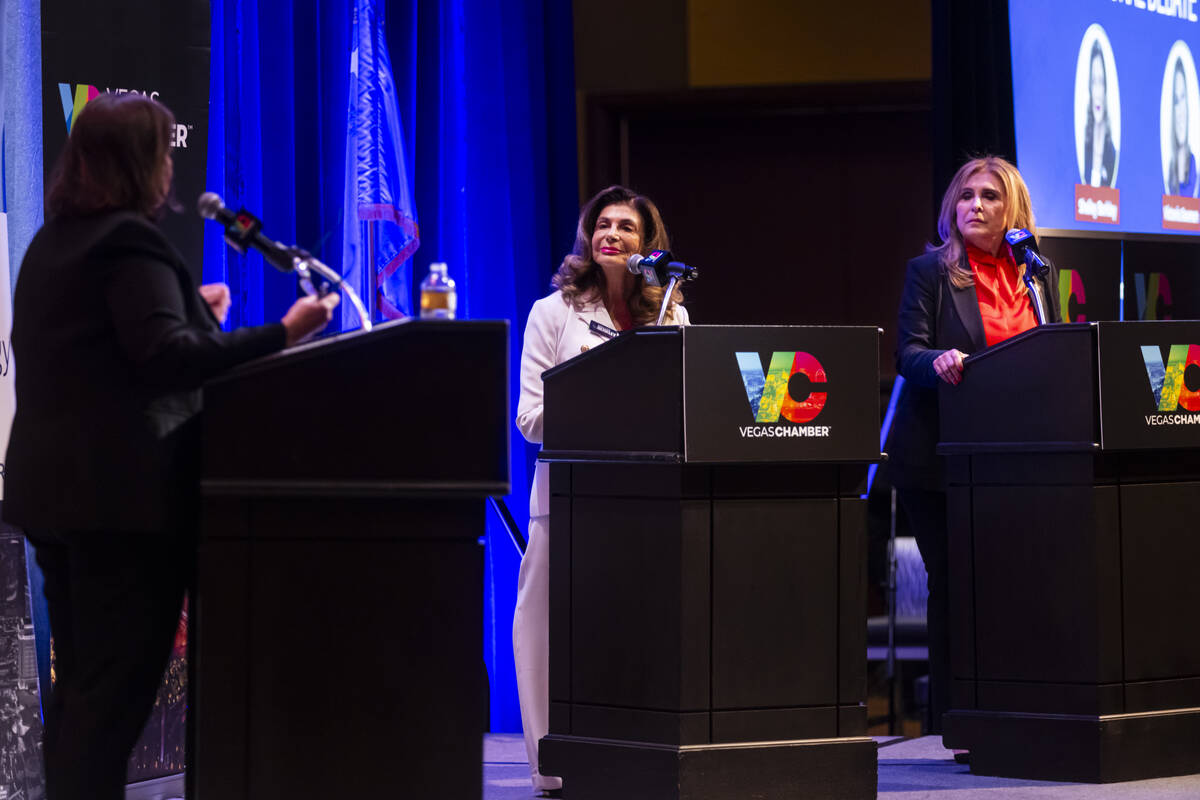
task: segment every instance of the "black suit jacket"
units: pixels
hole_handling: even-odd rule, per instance
[[[1108,187],[1112,185],[1116,159],[1115,147],[1112,140],[1111,131],[1105,135],[1101,165],[1100,178],[1100,186]],[[1085,141],[1084,153],[1085,158],[1083,181],[1086,185],[1091,180],[1093,153],[1090,134]]]
[[[283,348],[286,336],[280,323],[223,333],[194,285],[182,259],[153,223],[132,212],[50,220],[35,236],[22,263],[14,298],[13,339],[17,407],[5,463],[4,520],[28,529],[158,531],[194,521],[198,500],[200,386],[204,380],[238,363]]]
[[[933,362],[944,350],[957,349],[968,355],[986,348],[986,340],[975,287],[955,288],[933,252],[908,261],[905,284],[899,312],[896,369],[906,382],[897,406],[887,446],[890,473],[896,488],[944,489],[944,461],[935,452],[939,439],[938,386],[940,381],[933,368]],[[1042,285],[1048,320],[1060,322],[1057,270],[1052,266]],[[970,379],[969,370],[964,373],[964,382]]]

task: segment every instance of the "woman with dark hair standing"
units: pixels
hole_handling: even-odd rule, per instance
[[[1189,142],[1189,115],[1187,85],[1182,59],[1177,59],[1173,70],[1172,89],[1172,152],[1170,163],[1167,191],[1168,195],[1196,197],[1198,193],[1198,184],[1195,157],[1191,150]]]
[[[100,95],[85,106],[74,123],[48,192],[48,221],[33,239],[22,264],[14,298],[13,346],[20,365],[16,382],[17,408],[6,458],[5,520],[25,529],[42,571],[56,655],[56,681],[45,709],[44,754],[48,800],[118,800],[123,797],[128,757],[149,714],[171,649],[184,595],[193,571],[199,504],[201,382],[234,365],[279,350],[324,327],[338,297],[298,299],[279,323],[224,332],[218,327],[229,307],[229,289],[218,284],[197,290],[182,259],[153,222],[172,202],[171,112],[152,100],[133,93]]]
[[[906,382],[897,409],[888,448],[893,482],[913,530],[928,573],[928,632],[930,675],[929,731],[941,732],[941,716],[949,707],[948,585],[947,566],[948,541],[944,463],[935,450],[939,437],[938,384],[956,385],[965,379],[963,364],[965,356],[1005,340],[1037,325],[1033,302],[1023,282],[1024,266],[1016,264],[1004,234],[1014,227],[1037,233],[1028,188],[1015,166],[1000,157],[973,158],[959,169],[943,197],[938,223],[941,244],[909,262],[899,313],[896,368]],[[1049,321],[1060,321],[1056,271],[1051,269],[1046,279],[1037,281]]]
[[[1096,40],[1091,48],[1090,61],[1088,104],[1084,146],[1084,182],[1092,186],[1112,186],[1116,161],[1116,152],[1112,136],[1112,125],[1109,113],[1107,70],[1100,42]]]
[[[669,239],[658,210],[650,200],[620,186],[611,186],[593,197],[581,210],[573,252],[566,256],[552,282],[557,291],[534,304],[527,321],[521,365],[521,389],[516,423],[528,442],[542,442],[543,395],[542,372],[600,344],[619,331],[655,323],[665,290],[644,284],[643,278],[627,271],[629,256],[669,249]],[[562,787],[560,778],[540,775],[537,756],[538,740],[548,732],[548,552],[549,480],[545,463],[537,463],[531,494],[528,546],[521,563],[514,621],[514,653],[524,735],[535,790],[554,791]],[[689,322],[678,288],[671,298],[666,324],[685,325]]]

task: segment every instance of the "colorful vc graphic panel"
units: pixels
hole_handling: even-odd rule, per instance
[[[810,422],[820,413],[827,399],[827,392],[809,391],[797,398],[790,391],[790,380],[797,375],[805,376],[810,384],[826,384],[826,373],[820,362],[810,352],[784,352],[772,353],[769,370],[764,377],[759,354],[755,352],[739,352],[735,354],[755,423],[773,423],[778,421],[781,415],[787,420],[799,424]]]
[[[1121,323],[1100,323],[1098,333],[1100,356],[1100,396],[1102,443],[1106,450],[1192,448],[1200,446],[1200,321],[1142,321]]]
[[[873,327],[762,326],[692,326],[684,329],[685,390],[684,395],[685,445],[687,461],[761,461],[872,460],[878,458],[879,402],[878,364],[879,330]]]

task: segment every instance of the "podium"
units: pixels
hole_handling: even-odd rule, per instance
[[[248,364],[205,385],[202,531],[193,626],[194,733],[193,778],[199,800],[304,800],[334,797],[415,797],[480,798],[483,735],[489,717],[482,647],[483,536],[486,497],[509,492],[508,326],[506,322],[453,322],[406,320],[305,345]]]
[[[971,750],[971,771],[986,775],[1101,783],[1200,772],[1200,637],[1195,636],[1195,614],[1200,602],[1196,565],[1200,560],[1200,353],[1200,322],[1103,322],[1039,327],[967,359],[963,383],[940,388],[942,453],[947,454],[951,629],[952,710],[944,717],[946,746]]]
[[[866,736],[865,545],[864,463],[879,459],[878,329],[871,327],[693,327],[632,330],[545,373],[544,460],[550,462],[550,733],[540,741],[540,772],[563,777],[563,796],[572,799],[875,798],[877,746]]]

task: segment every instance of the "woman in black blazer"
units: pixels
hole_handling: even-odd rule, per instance
[[[1036,232],[1029,192],[1017,169],[1003,158],[988,157],[969,160],[955,175],[942,200],[937,230],[942,243],[909,262],[899,313],[896,370],[905,380],[888,445],[890,471],[902,506],[907,514],[929,575],[928,627],[930,670],[930,732],[941,732],[941,716],[949,707],[947,548],[944,463],[935,451],[939,437],[938,384],[944,382],[953,385],[970,378],[963,368],[964,357],[1034,325],[1032,301],[1021,279],[1024,267],[1015,263],[1003,235],[1014,227]],[[1052,268],[1046,278],[1038,283],[1049,321],[1060,321],[1056,271]]]
[[[100,94],[76,118],[46,200],[50,219],[35,236],[22,263],[14,299],[13,347],[19,364],[16,380],[17,409],[5,462],[4,519],[25,529],[42,570],[56,656],[56,683],[45,707],[44,754],[48,800],[116,800],[123,799],[127,759],[153,704],[174,637],[185,589],[193,570],[198,501],[200,385],[203,381],[234,365],[292,344],[327,324],[337,297],[299,299],[279,323],[223,333],[218,326],[229,306],[228,288],[217,285],[196,289],[182,260],[153,222],[170,201],[172,170],[169,145],[174,119],[166,108],[140,94]]]

